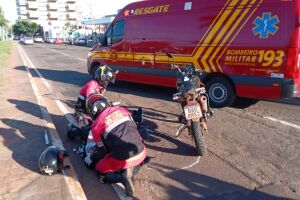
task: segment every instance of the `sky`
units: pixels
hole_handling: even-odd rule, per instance
[[[84,0],[82,1],[86,2],[84,8],[86,15],[88,15],[92,14],[92,17],[101,17],[105,15],[113,14],[117,14],[117,10],[118,10],[122,8],[129,3],[139,1],[137,0]],[[3,1],[4,0],[0,0],[1,1]]]
[[[126,5],[132,2],[139,1],[137,0],[83,0],[81,1],[85,2],[83,8],[84,12],[83,16],[88,16],[92,13],[92,17],[99,18],[105,15],[114,14],[116,14],[118,9],[122,8]],[[0,6],[1,6],[6,18],[7,19],[12,23],[14,23],[17,18],[16,4],[15,0],[0,0]]]
[[[0,0],[0,5],[2,9],[4,12],[5,18],[13,23],[17,18],[16,4],[15,0]]]

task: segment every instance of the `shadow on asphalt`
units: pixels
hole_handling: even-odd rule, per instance
[[[9,148],[13,152],[12,156],[15,161],[26,168],[37,173],[40,173],[38,166],[38,160],[41,153],[47,146],[44,141],[44,135],[46,130],[49,134],[49,128],[45,126],[35,125],[21,120],[9,119],[1,119],[1,122],[12,128],[8,129],[0,128],[0,135],[4,140],[4,145]],[[111,194],[107,194],[107,190],[114,194],[115,194],[112,188],[107,185],[101,184],[93,170],[87,169],[83,163],[82,158],[77,154],[73,152],[73,148],[79,146],[79,141],[71,141],[67,139],[66,132],[67,121],[64,116],[57,115],[49,113],[51,116],[65,148],[69,154],[72,163],[78,176],[79,181],[82,185],[84,191],[88,199],[95,200],[99,198],[99,193],[106,193],[107,199],[115,199],[116,197]],[[41,118],[40,109],[38,105],[27,101],[12,99],[7,100],[23,112],[29,113],[38,118]],[[20,135],[15,131],[19,129]],[[95,184],[99,184],[96,187]]]
[[[265,100],[263,101],[270,102],[280,104],[294,105],[299,106],[300,106],[300,98],[298,97],[295,97],[286,99],[278,100]]]
[[[117,82],[108,86],[108,91],[116,92],[117,93],[130,94],[143,97],[155,99],[159,99],[167,101],[170,101],[175,102],[172,98],[174,93],[176,93],[176,89],[174,88],[162,87],[158,86],[154,86],[143,84],[134,83],[122,81],[117,81]]]
[[[32,103],[28,101],[13,99],[8,99],[8,103],[9,101],[10,103],[15,105],[19,110],[24,112],[25,113],[29,113],[34,116],[38,118],[41,118],[41,114],[39,105]]]
[[[170,154],[186,156],[197,156],[195,149],[195,147],[187,143],[176,138],[169,134],[156,131],[152,131],[154,132],[150,132],[150,139],[148,140],[146,140],[146,147],[149,149],[160,152]],[[172,145],[168,144],[168,146],[164,146],[160,144],[156,144],[155,146],[155,142],[159,142],[163,140],[170,142]]]
[[[173,116],[177,119],[177,118],[179,115],[180,114],[176,114],[169,112],[164,111],[151,108],[145,107],[141,107],[143,109],[144,113],[144,117],[149,119],[153,119],[167,122],[176,123],[179,121],[175,120],[173,120],[165,119],[169,116]],[[69,108],[74,109],[76,101],[74,100],[65,100],[61,101],[64,102]],[[121,106],[126,108],[132,111],[133,110],[134,110],[140,107],[137,106],[131,106],[121,105]]]
[[[258,99],[254,99],[246,98],[237,97],[233,104],[230,107],[238,109],[244,109],[256,104],[256,103],[260,101]]]
[[[276,103],[277,104],[295,105],[300,105],[300,98],[298,97],[294,97],[286,99],[274,100],[260,99],[256,99],[244,98],[238,97],[236,100],[230,107],[238,109],[244,109],[256,104],[257,103],[260,101]]]
[[[117,82],[108,86],[107,90],[110,91],[123,94],[130,94],[143,97],[155,99],[159,99],[167,101],[171,101],[173,102],[172,98],[174,93],[176,93],[176,88],[171,88],[141,84],[133,83],[122,81],[117,81]],[[89,74],[76,71],[66,70],[53,70],[49,69],[37,68],[37,69],[43,76],[47,80],[63,83],[70,84],[81,87],[88,82],[91,78]],[[39,77],[33,69],[29,69],[33,77]],[[24,66],[18,66],[14,69],[25,71]]]
[[[170,154],[186,156],[197,156],[195,150],[194,146],[186,142],[174,137],[176,129],[170,131],[174,132],[174,136],[170,133],[165,133],[158,131],[158,127],[156,123],[150,120],[153,119],[168,122],[174,123],[178,123],[178,121],[176,120],[169,120],[163,119],[167,116],[160,114],[156,112],[147,111],[147,108],[143,108],[144,110],[144,120],[142,125],[147,131],[147,137],[142,137],[145,139],[146,147],[149,149],[160,152]],[[157,143],[162,141],[166,141],[171,144],[169,144],[165,146],[161,145],[164,143]],[[128,109],[131,111],[137,107],[129,107]],[[181,133],[185,135],[185,132]]]
[[[261,191],[256,190],[250,190],[235,184],[226,182],[212,177],[201,174],[198,174],[188,170],[178,170],[174,168],[165,165],[157,164],[152,164],[151,167],[155,169],[161,173],[164,177],[168,177],[170,180],[178,182],[179,184],[184,186],[179,188],[177,187],[173,185],[168,185],[164,186],[164,189],[168,195],[168,199],[176,200],[187,199],[197,199],[220,200],[228,199],[233,200],[241,200],[239,199],[248,200],[276,200],[289,199],[281,197],[272,195]],[[153,184],[162,185],[157,179]],[[185,188],[184,190],[180,188]],[[279,191],[276,192],[280,193]]]
[[[36,69],[43,75],[43,77],[47,80],[58,82],[75,85],[81,87],[89,81],[91,77],[89,74],[83,73],[77,71],[63,70],[54,70],[39,68]],[[31,73],[33,77],[38,77],[34,69],[30,69],[30,73]],[[14,69],[25,71],[24,66],[18,66]]]
[[[176,93],[176,89],[172,88],[163,87],[147,85],[143,84],[132,83],[123,81],[118,81],[114,84],[110,84],[106,90],[118,93],[131,94],[148,98],[159,99],[168,101],[172,101],[173,94]],[[53,70],[49,69],[37,68],[37,69],[43,76],[47,80],[49,80],[63,83],[70,84],[81,87],[88,82],[92,78],[89,74],[76,71],[66,70]],[[30,69],[31,74],[35,77],[39,77],[38,76],[33,69]],[[24,71],[25,70],[23,66],[17,66],[15,69]]]
[[[178,122],[177,118],[178,119],[179,114],[176,114],[169,112],[161,110],[159,110],[147,107],[141,107],[143,109],[144,113],[144,117],[146,118],[158,120],[168,122],[176,123]],[[125,106],[126,108],[130,110],[131,109],[136,109],[140,107],[133,106]],[[173,120],[165,119],[170,116],[172,116],[176,118],[176,120]]]
[[[12,155],[13,159],[21,165],[30,170],[39,173],[38,164],[38,159],[40,154],[46,147],[45,143],[41,143],[40,141],[43,141],[44,133],[49,129],[46,127],[32,124],[27,122],[20,119],[2,119],[1,122],[12,128],[6,129],[0,128],[0,134],[4,139],[4,143],[13,153]],[[29,113],[33,116],[39,118],[41,117],[40,110],[39,106],[30,102],[21,100],[9,99],[8,102],[15,105],[17,108],[25,113]],[[18,134],[17,130],[20,132]]]
[[[130,94],[143,97],[155,99],[159,99],[167,101],[174,102],[172,99],[174,93],[177,93],[175,88],[162,87],[158,86],[154,86],[143,84],[134,83],[122,81],[117,81],[117,82],[108,86],[107,90],[113,92],[126,94]],[[58,82],[63,83],[69,84],[81,87],[88,82],[92,78],[89,74],[76,71],[66,70],[54,70],[39,68],[36,69],[42,74],[45,79]],[[259,99],[255,99],[238,97],[235,101],[230,107],[238,109],[244,109],[256,104],[256,103],[260,101]],[[264,101],[271,102],[281,104],[296,105],[300,105],[300,97],[295,97],[293,98],[278,100],[261,100]],[[33,69],[29,69],[33,77],[39,77]],[[25,71],[24,66],[18,66],[14,69]]]
[[[38,159],[41,153],[46,147],[45,143],[41,143],[42,138],[44,135],[44,131],[49,129],[45,128],[47,127],[32,124],[21,120],[13,119],[2,119],[1,122],[12,128],[7,129],[5,128],[0,128],[0,135],[4,141],[4,145],[12,151],[12,158],[19,164],[25,168],[37,173],[39,173],[38,163]]]

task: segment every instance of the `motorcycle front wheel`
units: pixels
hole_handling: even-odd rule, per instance
[[[200,123],[198,122],[193,122],[192,120],[190,130],[195,142],[196,150],[197,155],[202,156],[205,154],[206,150],[204,139],[204,138],[201,131]]]

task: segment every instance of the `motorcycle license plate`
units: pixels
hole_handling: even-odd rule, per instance
[[[184,108],[185,116],[187,120],[201,118],[202,116],[202,112],[199,104],[192,104],[190,105],[186,105]]]

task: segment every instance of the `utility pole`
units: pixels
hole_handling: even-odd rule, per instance
[[[92,11],[92,4],[93,3],[89,2],[89,6],[91,19],[92,34],[93,43],[94,41],[95,43],[94,29],[94,19]]]

